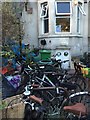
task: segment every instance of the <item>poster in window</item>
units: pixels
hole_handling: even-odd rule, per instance
[[[56,32],[61,32],[61,25],[57,25],[56,28]]]

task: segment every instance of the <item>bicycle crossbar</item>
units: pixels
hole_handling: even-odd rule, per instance
[[[65,89],[61,87],[40,87],[38,88],[33,88],[33,90],[53,90],[57,88],[58,88],[65,91]]]
[[[41,90],[39,91],[43,90],[41,91],[46,90],[57,90],[58,89],[64,91],[66,96],[68,96],[68,92],[65,88],[61,87],[41,87],[37,88],[34,88],[31,90],[36,91]]]

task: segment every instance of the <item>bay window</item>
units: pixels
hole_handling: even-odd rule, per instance
[[[73,29],[74,23],[75,22],[75,32],[80,33],[80,29],[82,29],[81,27],[83,26],[79,25],[83,23],[82,20],[82,15],[86,15],[86,14],[83,8],[84,8],[83,3],[82,4],[79,0],[78,3],[78,4],[74,6],[72,6],[72,1],[66,1],[62,0],[64,1],[55,1],[55,7],[53,3],[53,6],[48,7],[50,4],[47,2],[40,3],[40,14],[41,24],[40,22],[41,28],[41,34],[49,33],[49,32],[53,31],[54,34],[54,30],[51,30],[53,28],[55,28],[55,33],[69,33],[73,32],[71,30],[72,27]],[[49,31],[49,26],[50,27],[51,27],[50,29],[51,31]],[[73,12],[72,14],[72,10],[73,8]],[[53,24],[54,22],[56,24]],[[50,16],[49,13],[51,14]],[[53,8],[53,12],[52,10]],[[50,12],[48,11],[50,10]],[[74,21],[72,21],[73,19]],[[53,23],[52,22],[53,20]]]

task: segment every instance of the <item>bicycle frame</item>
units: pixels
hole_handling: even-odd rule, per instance
[[[45,84],[50,85],[54,87],[55,87],[54,83],[44,74],[42,78],[41,78],[37,76],[36,75],[35,81],[39,83],[41,87],[42,85],[43,87],[43,83],[47,83]],[[47,79],[48,82],[46,82]],[[40,81],[42,82],[39,82]]]

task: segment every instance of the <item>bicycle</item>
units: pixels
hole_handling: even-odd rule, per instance
[[[40,107],[38,109],[38,110],[42,108],[43,111],[42,112],[43,115],[42,120],[45,119],[50,119],[53,115],[53,117],[56,116],[58,117],[59,115],[59,108],[62,103],[62,102],[66,97],[67,99],[68,94],[67,90],[63,89],[65,88],[59,87],[40,87],[32,88],[30,85],[30,88],[26,89],[26,91],[24,93],[25,96],[29,96],[29,100],[30,100],[29,102],[26,109],[25,110],[25,117],[26,119],[27,113],[28,105],[30,105],[29,107],[31,106],[30,103],[33,99],[34,104],[33,102],[33,107],[32,112],[33,110],[36,114],[37,109],[36,111],[36,106]],[[32,115],[28,114],[29,117],[31,117],[31,116],[34,117]],[[53,94],[50,94],[51,90]],[[41,120],[40,117],[39,119]],[[31,118],[30,120],[32,120]],[[40,104],[37,104],[38,103]]]
[[[62,104],[64,105],[62,107],[61,105],[60,111],[60,115],[63,116],[63,119],[70,120],[84,120],[85,117],[85,120],[86,120],[85,116],[86,112],[86,108],[82,105],[85,105],[87,108],[89,103],[90,105],[90,93],[87,91],[83,91],[85,92],[81,92],[75,93],[71,95],[65,100],[64,100]],[[82,110],[80,107],[81,105],[83,108]],[[81,110],[83,111],[80,111]]]
[[[87,107],[82,103],[76,103],[76,104],[69,106],[65,106],[64,109],[66,111],[74,114],[77,115],[80,120],[90,120],[90,115],[87,111]]]
[[[16,102],[13,102],[17,99],[18,99],[25,104],[24,120],[34,120],[34,119],[36,120],[38,117],[38,120],[41,120],[48,119],[53,116],[55,116],[59,114],[59,108],[62,102],[66,97],[67,99],[68,94],[67,90],[63,89],[65,88],[60,87],[56,88],[58,87],[33,87],[32,89],[32,86],[28,86],[28,90],[27,88],[26,90],[23,94],[23,97],[21,94],[20,98],[16,98],[10,101],[7,106],[6,113],[7,119],[8,117],[7,115],[9,106],[11,105],[13,109],[13,107],[12,104]],[[49,91],[51,91],[55,94],[50,95],[52,94],[49,94]],[[59,93],[57,92],[59,89]]]
[[[65,88],[62,88],[62,87],[40,87],[40,88],[33,88],[33,90],[37,91],[36,90],[39,90],[39,92],[43,90],[46,90],[46,92],[44,91],[44,94],[48,93],[48,95],[45,96],[42,95],[42,92],[40,93],[40,96],[43,96],[42,98],[49,103],[48,104],[45,104],[46,106],[48,106],[46,111],[48,111],[48,114],[44,114],[47,115],[47,117],[48,119],[51,119],[52,117],[54,117],[54,116],[56,117],[57,116],[58,118],[61,118],[61,119],[66,119],[66,114],[64,114],[66,112],[62,113],[63,110],[62,109],[65,105],[68,105],[72,103],[73,104],[77,103],[77,102],[81,102],[81,101],[87,100],[85,99],[85,96],[90,96],[90,93],[86,91],[86,92],[78,92],[78,93],[75,93],[70,95],[69,94]],[[66,96],[63,96],[63,94],[62,93],[64,93],[61,91],[59,93],[58,92],[55,92],[57,95],[54,94],[49,94],[49,90],[54,90],[55,89],[56,91],[59,90],[59,88],[65,91],[64,92],[66,92],[67,94],[64,94],[64,95],[66,95]],[[62,117],[64,115],[64,118]],[[49,97],[48,95],[50,95]],[[48,92],[47,91],[48,90]],[[57,96],[57,95],[59,95]],[[50,103],[50,102],[52,102]],[[53,92],[53,91],[52,91]],[[70,117],[70,116],[69,116]],[[69,119],[68,120],[69,120]]]
[[[23,70],[21,70],[22,72],[21,76],[22,76],[21,84],[20,85],[17,91],[17,94],[22,93],[24,88],[27,84],[31,85],[32,84],[39,84],[39,86],[45,86],[43,87],[48,86],[46,87],[51,86],[59,86],[67,88],[67,91],[68,89],[70,94],[78,91],[82,91],[82,87],[78,84],[69,80],[71,77],[68,79],[67,78],[67,70],[63,70],[62,72],[57,70],[54,66],[53,68],[53,65],[44,64],[44,65],[35,64],[32,66],[27,65],[29,66],[27,67],[23,65]],[[61,63],[66,62],[67,62],[67,60],[65,61],[61,61]]]
[[[35,84],[39,84],[40,87],[47,87],[54,86],[52,87],[59,86],[67,88],[67,91],[68,89],[71,94],[72,91],[75,92],[77,91],[77,87],[80,92],[81,90],[81,88],[78,84],[67,81],[66,77],[67,73],[60,73],[57,71],[51,71],[51,72],[49,71],[48,73],[47,68],[48,67],[50,66],[46,65],[40,65],[39,67],[39,64],[37,69],[37,67],[34,69],[30,69],[30,70],[25,68],[24,70],[25,74],[21,74],[24,76],[24,80],[22,80],[22,82],[19,88],[18,87],[18,91],[19,91],[21,92],[25,86],[25,85],[30,84],[28,85]],[[53,78],[55,79],[52,79]]]
[[[81,67],[82,69],[85,65],[80,64],[80,61],[79,63],[75,61],[74,62],[74,68],[75,72],[69,76],[68,76],[70,73],[68,70],[66,78],[68,81],[72,81],[70,82],[75,83],[79,85],[80,86],[81,86],[82,91],[86,90],[87,88],[87,80],[84,76],[83,78],[83,75],[81,71]]]
[[[73,61],[74,63],[74,73],[72,74],[71,75],[72,71],[71,73],[69,69],[62,69],[62,64],[67,62],[70,60],[66,60],[62,61],[60,59],[58,60],[54,59],[54,61],[52,58],[53,63],[52,61],[53,64],[51,65],[56,68],[57,72],[58,70],[60,74],[61,73],[60,81],[65,81],[75,83],[78,85],[82,92],[83,91],[86,89],[87,89],[87,85],[85,84],[87,84],[87,80],[84,78],[82,73],[81,72],[81,68],[85,67],[85,65],[82,65],[79,61],[79,63],[75,61]]]
[[[56,118],[61,119],[74,120],[71,118],[76,118],[78,117],[74,115],[70,113],[70,114],[66,112],[63,110],[64,106],[69,105],[75,104],[75,103],[79,102],[83,102],[87,103],[88,102],[87,99],[88,95],[90,98],[90,93],[86,91],[82,92],[80,92],[69,95],[68,91],[65,88],[57,86],[53,87],[43,87],[31,85],[32,86],[28,85],[27,85],[23,94],[24,94],[24,98],[23,96],[20,100],[22,99],[22,100],[25,104],[25,120],[32,120],[36,119],[38,116],[38,120],[41,120],[48,119],[48,120],[55,117],[55,118],[58,117]],[[33,118],[34,115],[36,115],[36,118]],[[10,103],[9,106],[11,103],[10,101]],[[27,115],[27,119],[26,118]]]

